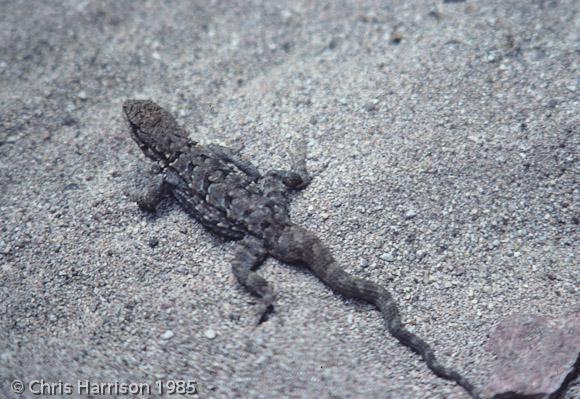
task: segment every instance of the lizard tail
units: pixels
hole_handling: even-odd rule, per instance
[[[278,241],[278,247],[275,256],[286,262],[301,262],[306,264],[312,272],[334,291],[348,298],[361,299],[376,306],[381,312],[385,320],[388,331],[401,343],[421,355],[430,370],[441,378],[453,381],[463,388],[474,398],[480,398],[479,394],[473,385],[456,371],[445,367],[438,362],[431,347],[422,339],[404,328],[396,303],[390,293],[383,287],[369,280],[355,277],[347,273],[341,268],[321,241],[312,233],[297,226],[292,226],[285,231]]]

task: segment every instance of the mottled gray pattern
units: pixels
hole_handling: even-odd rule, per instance
[[[163,193],[170,191],[185,210],[212,232],[225,238],[241,240],[237,253],[232,265],[234,274],[242,285],[260,298],[259,322],[264,321],[272,310],[274,294],[270,286],[255,270],[269,255],[283,262],[306,264],[314,274],[335,291],[347,297],[361,299],[374,305],[382,312],[390,333],[402,343],[421,355],[431,370],[439,377],[455,381],[474,397],[479,397],[472,384],[455,371],[444,367],[436,360],[433,351],[427,343],[404,328],[395,302],[387,290],[368,280],[351,276],[340,267],[327,249],[314,234],[289,222],[287,196],[289,190],[303,188],[311,181],[305,167],[305,159],[301,157],[293,171],[271,171],[261,177],[252,165],[236,157],[226,148],[203,146],[188,139],[186,131],[179,126],[171,114],[150,100],[127,100],[123,107],[131,129],[131,135],[145,154],[159,165],[160,180],[138,201],[142,208],[152,210],[159,201]]]

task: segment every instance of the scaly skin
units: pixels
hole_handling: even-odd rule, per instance
[[[212,232],[228,239],[239,240],[239,245],[232,265],[233,271],[239,282],[260,299],[259,322],[263,322],[273,309],[274,293],[270,285],[255,271],[269,255],[283,262],[306,264],[312,272],[334,291],[346,297],[360,299],[375,305],[382,313],[390,333],[403,344],[422,356],[428,367],[439,377],[454,381],[461,386],[473,397],[478,398],[476,390],[467,380],[455,371],[444,367],[436,360],[433,351],[427,343],[404,328],[395,302],[387,290],[371,281],[351,276],[339,266],[328,250],[314,234],[290,222],[288,211],[288,195],[291,190],[301,189],[309,183],[310,178],[306,170],[304,153],[291,171],[271,171],[262,176],[252,164],[238,158],[230,149],[214,145],[203,146],[187,138],[188,134],[176,121],[171,114],[153,102],[146,100],[126,100],[122,107],[130,127],[131,135],[146,156],[159,166],[159,178],[138,202],[143,209],[154,210],[163,193],[170,192],[186,211]]]

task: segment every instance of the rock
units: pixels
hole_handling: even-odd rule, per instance
[[[405,214],[405,218],[407,219],[411,219],[417,216],[417,211],[414,209],[409,209]]]
[[[12,354],[9,352],[8,351],[0,353],[0,361],[5,362],[7,362],[11,360],[12,358]]]
[[[416,253],[416,258],[419,260],[421,260],[427,256],[427,252],[423,250],[418,250]]]
[[[68,115],[63,118],[62,123],[65,126],[74,126],[79,124],[79,121],[75,118],[69,115]]]
[[[161,335],[161,339],[166,340],[167,340],[171,339],[174,335],[174,334],[172,330],[167,330]]]
[[[392,32],[389,38],[389,41],[394,44],[399,44],[402,40],[403,38],[403,34],[400,32]]]
[[[383,261],[390,262],[394,262],[395,259],[393,255],[389,253],[383,253],[380,257]]]
[[[580,348],[580,310],[557,318],[550,318],[532,315],[517,315],[500,323],[491,335],[488,345],[488,350],[494,353],[497,357],[495,369],[484,391],[485,396],[497,399],[504,398],[551,398],[556,397],[563,386],[578,372]]]
[[[212,340],[216,338],[217,334],[213,329],[210,328],[206,330],[204,334],[208,339]]]
[[[338,43],[338,42],[337,38],[332,38],[328,44],[327,47],[329,50],[333,50],[337,47]]]
[[[11,246],[9,245],[6,246],[0,249],[0,254],[6,255],[10,254],[11,248]]]
[[[368,103],[363,106],[364,110],[368,112],[373,112],[377,110],[378,108],[377,104],[373,103]]]

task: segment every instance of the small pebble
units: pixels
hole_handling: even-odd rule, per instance
[[[172,330],[167,330],[161,335],[161,339],[166,340],[167,340],[171,339],[174,335],[174,334]]]
[[[373,112],[377,110],[377,105],[372,103],[368,103],[364,105],[364,110],[368,112]]]
[[[328,42],[327,48],[331,50],[335,49],[337,47],[338,41],[336,38],[332,38],[329,43]]]
[[[210,328],[211,329],[207,329],[204,334],[206,338],[212,340],[216,338],[217,334],[214,330]]]
[[[384,254],[380,255],[380,259],[381,259],[387,262],[393,262],[395,259],[393,255],[389,253],[382,253]]]
[[[71,126],[76,125],[78,124],[78,120],[70,116],[65,116],[62,121],[62,124],[65,126]]]
[[[390,42],[394,44],[398,44],[402,41],[403,37],[402,33],[398,32],[394,32],[390,35],[390,39],[389,37]]]

